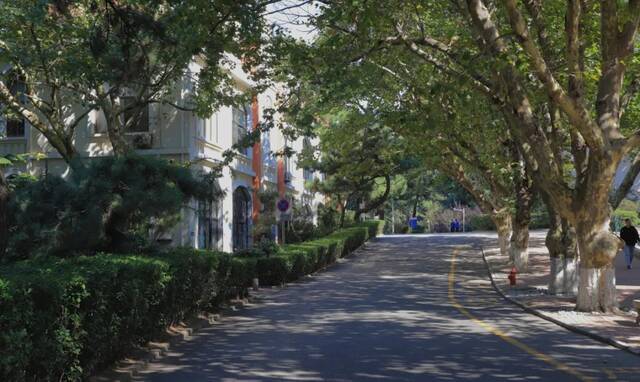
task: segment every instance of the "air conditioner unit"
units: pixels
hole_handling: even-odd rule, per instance
[[[134,148],[137,149],[151,149],[153,145],[153,135],[150,133],[137,133],[139,134],[132,135],[131,138],[131,142]]]

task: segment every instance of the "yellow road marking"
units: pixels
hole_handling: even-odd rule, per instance
[[[604,373],[607,375],[610,380],[617,380],[617,376],[616,375],[611,369],[603,368]]]
[[[551,365],[557,369],[572,375],[583,381],[594,381],[594,379],[583,374],[577,370],[560,362],[552,357],[542,353],[523,343],[518,340],[511,337],[499,329],[478,318],[468,311],[464,306],[459,303],[455,297],[455,279],[456,257],[458,254],[458,250],[454,250],[452,255],[451,264],[448,280],[448,297],[451,303],[455,308],[472,321],[492,334],[495,335],[504,341],[522,350],[532,356]]]
[[[610,380],[618,380],[617,375],[620,374],[637,374],[640,372],[640,368],[638,367],[614,367],[612,368],[604,368],[603,370]]]

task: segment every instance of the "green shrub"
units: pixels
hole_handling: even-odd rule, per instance
[[[257,259],[256,266],[256,273],[261,283],[268,285],[279,285],[285,283],[289,278],[292,268],[292,260],[285,256],[272,256],[270,257],[265,257]]]
[[[228,282],[231,287],[238,288],[245,288],[251,285],[252,281],[256,272],[257,258],[238,258],[234,256],[231,259],[231,267]]]
[[[549,228],[550,224],[549,216],[547,212],[545,211],[540,212],[536,211],[533,211],[531,215],[531,220],[529,226],[530,229],[540,229]]]
[[[415,228],[411,229],[411,233],[424,233],[425,231],[425,227],[421,225],[417,225]]]
[[[184,318],[191,313],[211,307],[218,294],[216,279],[219,253],[180,249],[165,255],[149,256],[127,256],[108,254],[70,259],[54,259],[20,262],[0,268],[0,354],[0,376],[2,380],[19,381],[37,380],[46,381],[74,381],[86,377],[97,369],[110,363],[126,354],[130,349],[151,339],[170,323]]]
[[[244,295],[253,278],[258,277],[263,285],[278,285],[316,271],[352,251],[379,232],[375,223],[369,223],[336,231],[323,238],[298,244],[285,246],[274,255],[241,257],[228,254],[182,248],[151,256],[100,254],[91,257],[49,258],[22,261],[0,267],[0,355],[0,381],[74,381],[82,379],[126,354],[130,349],[151,339],[170,324],[200,310],[214,308],[228,296]]]
[[[290,249],[285,252],[281,255],[288,258],[291,264],[291,271],[287,277],[287,281],[293,281],[305,275],[313,272],[313,268],[312,263],[315,263],[315,261],[310,260],[308,254],[301,250],[296,250]]]
[[[251,284],[256,272],[256,265],[257,259],[253,257],[245,258],[235,255],[219,253],[217,257],[218,261],[216,272],[216,279],[215,283],[217,292],[210,304],[214,307],[229,298],[233,298],[246,295],[248,288]]]
[[[469,225],[473,231],[490,231],[495,230],[495,225],[490,216],[483,214],[479,215],[475,215],[470,218]]]
[[[70,257],[78,254],[93,254],[97,251],[105,251],[127,253],[140,253],[154,243],[148,240],[150,231],[156,234],[165,232],[179,221],[183,206],[193,198],[200,200],[214,200],[221,195],[213,185],[213,174],[196,176],[189,168],[170,163],[166,160],[145,156],[129,155],[122,157],[109,157],[74,163],[70,179],[51,176],[35,179],[18,177],[11,187],[13,191],[8,208],[8,216],[10,237],[7,254],[7,260],[18,260],[52,255],[60,257]]]
[[[638,212],[634,210],[617,209],[613,212],[612,217],[618,223],[619,227],[623,227],[625,219],[631,219],[632,224],[635,226],[640,226],[640,218]]]
[[[342,229],[322,238],[295,244],[288,244],[282,247],[276,255],[266,259],[258,258],[256,274],[262,285],[278,285],[285,281],[292,281],[304,275],[312,273],[333,263],[339,258],[344,256],[361,246],[368,238],[377,236],[382,231],[384,222],[376,220],[364,222],[352,227]]]
[[[157,256],[160,260],[166,261],[169,265],[169,273],[172,275],[162,303],[169,313],[165,318],[164,324],[175,323],[194,313],[213,308],[216,294],[220,292],[218,281],[219,266],[222,253],[218,253],[187,248],[182,248]]]
[[[7,380],[76,380],[104,362],[109,362],[145,338],[151,332],[160,327],[151,314],[153,307],[159,305],[167,274],[167,265],[153,260],[133,257],[125,258],[114,256],[97,256],[93,258],[82,258],[66,261],[23,262],[2,270],[2,276],[8,283],[10,292],[2,297],[9,299],[0,303],[0,320],[3,324],[0,345],[3,355],[8,353],[9,340],[17,333],[24,333],[24,345],[29,350],[8,364],[2,361],[2,375]],[[29,317],[20,321],[11,319],[18,310],[8,310],[8,301],[20,299],[19,313],[32,312]],[[4,325],[8,322],[13,322],[13,327]]]

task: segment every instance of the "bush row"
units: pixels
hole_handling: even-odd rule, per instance
[[[380,222],[369,222],[359,226],[340,230],[324,238],[285,247],[276,254],[257,257],[242,257],[221,253],[181,248],[168,253],[149,256],[133,256],[106,254],[68,259],[27,260],[0,268],[0,380],[12,381],[73,381],[85,378],[93,372],[121,357],[135,346],[149,341],[169,325],[199,311],[215,308],[228,296],[245,290],[255,276],[264,284],[277,284],[288,281],[321,268],[352,251],[380,231]]]
[[[246,286],[250,285],[252,278],[258,278],[261,285],[279,285],[316,271],[323,268],[350,253],[369,239],[381,234],[384,226],[384,221],[373,220],[360,223],[355,226],[338,230],[331,234],[322,238],[301,243],[284,245],[271,253],[266,253],[262,251],[247,252],[239,261],[244,262],[244,269],[250,274],[245,278]]]

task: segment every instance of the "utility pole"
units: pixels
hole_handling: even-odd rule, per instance
[[[394,200],[392,197],[391,202],[391,211],[392,229],[392,234],[395,234],[395,223],[394,206]]]
[[[465,221],[466,219],[465,208],[463,205],[462,207],[456,208],[454,206],[453,210],[455,211],[462,212],[462,232],[465,232]],[[460,204],[459,205],[460,207]]]

